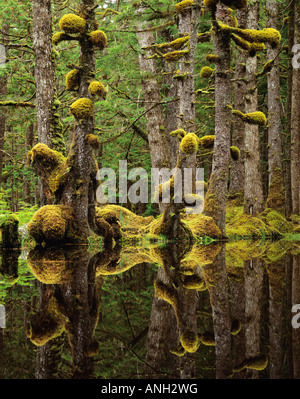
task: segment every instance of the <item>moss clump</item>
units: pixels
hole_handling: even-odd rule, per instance
[[[170,136],[175,137],[176,137],[180,140],[184,138],[183,137],[187,136],[185,135],[187,134],[185,130],[180,128],[180,129],[175,130],[171,132],[170,131]]]
[[[0,220],[1,240],[1,247],[4,248],[16,248],[20,247],[20,244],[18,231],[19,221],[18,217],[14,214],[9,214],[9,215],[2,216]]]
[[[73,116],[77,119],[82,120],[82,119],[86,119],[91,116],[92,116],[93,112],[93,103],[90,99],[86,98],[81,98],[77,100],[70,106],[70,111]]]
[[[180,146],[181,151],[185,154],[191,155],[192,154],[198,151],[198,137],[193,133],[187,133],[181,141]]]
[[[214,73],[214,69],[211,68],[207,66],[206,66],[202,68],[200,72],[200,77],[203,78],[207,79],[211,77]]]
[[[73,69],[67,74],[66,79],[66,89],[69,90],[74,90],[78,89],[80,81],[80,73],[78,69]]]
[[[155,296],[169,303],[174,309],[176,311],[178,304],[178,296],[174,288],[168,286],[162,282],[158,280],[157,280],[154,285],[155,289]]]
[[[175,5],[175,6],[177,13],[183,13],[187,8],[191,7],[195,4],[194,1],[195,0],[184,0],[176,4]]]
[[[241,330],[242,326],[239,320],[235,319],[234,319],[231,324],[231,335],[237,335]]]
[[[58,205],[46,205],[38,210],[34,215],[28,225],[28,234],[32,237],[40,244],[44,242],[47,244],[57,244],[69,242],[74,243],[79,243],[83,241],[78,228],[75,224],[72,209],[66,206]]]
[[[73,14],[68,14],[64,16],[63,16],[60,21],[59,23],[60,29],[67,33],[72,34],[81,33],[81,34],[85,32],[86,24],[86,23],[85,19]]]
[[[277,211],[273,209],[268,208],[266,209],[265,209],[261,216],[265,223],[270,226],[278,230],[279,232],[283,233],[287,233],[292,231],[292,223],[286,220],[284,216]]]
[[[169,48],[173,48],[175,50],[179,50],[185,44],[189,41],[189,36],[182,36],[184,37],[180,37],[170,42],[158,44],[156,47],[159,49]]]
[[[248,3],[248,0],[222,0],[222,3],[229,7],[233,8],[234,9],[241,9],[247,7]],[[204,0],[204,5],[207,7],[212,7],[216,6],[219,1],[220,0]]]
[[[240,111],[236,110],[232,110],[232,114],[233,114],[241,118],[244,122],[249,124],[258,125],[264,127],[267,125],[267,119],[264,113],[258,111],[256,112],[250,113],[246,113],[246,114]]]
[[[107,93],[107,91],[103,83],[96,81],[92,81],[94,82],[91,82],[88,89],[91,95],[96,95],[103,99],[106,99]]]
[[[216,63],[218,62],[220,58],[217,56],[213,54],[209,54],[206,56],[206,60],[211,63]]]
[[[194,332],[190,330],[186,330],[188,331],[183,332],[180,337],[180,342],[182,346],[187,352],[192,353],[196,352],[198,349],[200,345],[200,340],[197,334],[197,333]]]
[[[56,32],[52,37],[52,43],[55,45],[59,44],[61,41],[65,40],[66,36],[65,32]]]
[[[90,40],[94,47],[99,50],[102,50],[107,47],[108,42],[106,34],[101,30],[95,30],[90,33]]]
[[[215,340],[214,333],[212,332],[207,331],[200,335],[200,340],[203,345],[208,346],[215,346]]]
[[[171,349],[170,352],[171,353],[179,357],[181,357],[185,355],[186,351],[181,345],[179,346],[177,347],[179,348]]]
[[[233,370],[234,372],[238,372],[244,370],[244,369],[248,369],[260,371],[264,370],[267,366],[268,364],[268,360],[267,356],[264,355],[260,355],[255,357],[247,359],[240,365]]]
[[[237,161],[240,159],[240,150],[235,146],[231,146],[230,149],[230,155],[232,159],[232,160]]]
[[[200,144],[203,148],[208,149],[212,148],[214,145],[215,135],[206,135],[199,139]]]
[[[192,231],[194,236],[199,238],[200,237],[220,238],[222,235],[220,230],[215,223],[213,219],[213,218],[207,216],[201,215],[189,215],[191,216],[186,215],[188,216],[183,216],[183,219]]]
[[[85,136],[85,137],[88,143],[92,148],[96,149],[96,150],[100,148],[101,143],[99,137],[93,134],[89,134]]]
[[[166,61],[171,62],[175,62],[187,55],[190,52],[187,50],[175,50],[177,51],[170,52],[163,55],[163,57]]]
[[[155,193],[154,197],[156,201],[161,201],[163,198],[163,196],[170,196],[171,199],[174,195],[174,189],[175,179],[173,175],[169,180],[165,182],[158,185],[155,189]]]

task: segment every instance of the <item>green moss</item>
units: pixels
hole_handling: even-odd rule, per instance
[[[281,213],[282,214],[284,214],[285,210],[285,194],[283,184],[283,178],[281,169],[278,168],[273,172],[271,181],[269,186],[269,190],[268,197],[266,202],[266,206],[267,208],[271,208]]]
[[[176,4],[175,5],[175,6],[177,13],[183,13],[186,9],[191,7],[195,4],[194,1],[195,0],[184,0]]]
[[[155,296],[167,302],[176,310],[178,306],[178,296],[174,288],[168,286],[162,282],[158,280],[157,280],[154,285],[155,289]]]
[[[244,122],[249,124],[258,125],[264,127],[267,125],[267,119],[264,113],[258,111],[256,112],[250,113],[246,113],[246,114],[240,111],[236,110],[232,110],[232,114],[233,114],[241,118]]]
[[[52,43],[55,45],[59,44],[61,41],[65,40],[66,36],[65,32],[56,32],[52,37]]]
[[[93,103],[90,99],[86,98],[81,98],[77,100],[70,106],[70,111],[73,116],[77,119],[81,120],[82,119],[86,119],[91,116],[92,116],[93,112]]]
[[[283,233],[287,233],[292,231],[292,223],[286,220],[284,216],[280,213],[277,211],[273,209],[269,208],[265,209],[261,216],[265,223],[270,226],[276,229],[280,232]]]
[[[203,148],[208,149],[213,147],[214,145],[215,135],[206,135],[208,136],[203,136],[203,137],[199,139],[200,144]]]
[[[220,59],[219,57],[213,54],[209,54],[206,56],[206,60],[211,63],[217,63]]]
[[[169,350],[171,351],[169,352],[179,357],[181,357],[185,355],[186,351],[181,345],[177,348]]]
[[[231,335],[235,335],[234,336],[238,334],[241,330],[242,326],[239,320],[235,319],[234,319],[231,324]]]
[[[94,47],[99,50],[102,50],[107,47],[108,42],[106,34],[101,30],[95,30],[90,33],[90,40]]]
[[[213,218],[199,214],[201,215],[187,215],[182,217],[184,221],[192,231],[194,236],[197,237],[203,237],[218,238],[222,237],[221,231],[220,230],[215,223],[213,219]]]
[[[239,372],[245,369],[248,369],[260,371],[264,370],[267,367],[268,363],[268,358],[264,355],[260,355],[255,357],[247,359],[240,365],[233,370],[235,372]]]
[[[192,353],[196,352],[198,349],[201,343],[197,333],[194,332],[190,330],[186,330],[188,331],[183,332],[180,337],[180,342],[182,346],[187,352]]]
[[[177,51],[170,52],[163,55],[163,57],[166,61],[171,62],[175,62],[187,55],[190,52],[187,50],[175,50]]]
[[[202,68],[200,72],[200,76],[201,78],[205,78],[206,79],[211,77],[214,73],[214,69],[211,68],[207,66],[206,66]]]
[[[67,74],[66,79],[66,89],[69,90],[74,90],[78,89],[80,81],[80,73],[78,69],[73,69]]]
[[[185,154],[191,155],[192,154],[198,151],[198,137],[193,133],[187,133],[181,141],[180,146],[181,151]]]
[[[183,281],[183,287],[187,289],[190,289],[198,291],[205,291],[206,289],[206,285],[204,279],[203,280],[200,276],[194,275],[185,275]]]
[[[91,82],[88,89],[91,95],[96,95],[103,99],[105,99],[107,94],[107,91],[103,83],[96,81],[92,81],[94,82]]]
[[[234,9],[241,9],[247,7],[248,3],[248,0],[222,0],[222,3],[229,7],[233,8]],[[205,6],[210,8],[216,6],[219,1],[220,0],[204,0],[204,2],[203,2]]]
[[[232,159],[232,160],[237,161],[240,159],[240,150],[235,146],[231,146],[230,149],[230,155]]]
[[[28,234],[35,239],[37,243],[41,243],[58,244],[67,242],[78,243],[82,242],[83,238],[79,236],[80,232],[79,228],[75,225],[74,218],[72,211],[69,207],[60,205],[46,205],[38,210],[34,215],[28,225]]]
[[[59,23],[60,29],[67,33],[71,34],[78,33],[85,33],[86,23],[85,19],[73,14],[67,14],[62,17]]]
[[[238,47],[247,51],[248,51],[250,56],[254,56],[257,52],[261,52],[265,50],[265,46],[264,43],[252,43],[232,33],[231,38],[235,43]]]
[[[189,41],[189,36],[182,36],[184,37],[180,37],[170,42],[158,44],[156,47],[159,49],[169,48],[173,48],[174,50],[178,50]]]
[[[200,340],[203,345],[208,346],[215,346],[215,340],[214,333],[212,332],[207,331],[200,335]]]

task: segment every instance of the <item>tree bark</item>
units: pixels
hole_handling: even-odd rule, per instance
[[[212,17],[214,32],[213,31],[214,54],[220,58],[215,66],[215,136],[213,160],[212,171],[209,183],[208,191],[205,197],[204,209],[203,213],[208,216],[213,217],[217,225],[225,237],[225,223],[226,213],[227,191],[228,178],[230,142],[231,136],[231,112],[228,107],[231,102],[231,86],[230,63],[231,58],[230,53],[230,36],[220,30],[216,21],[216,8],[212,12]],[[220,9],[221,5],[219,3],[218,8]]]
[[[256,125],[245,124],[245,189],[244,212],[247,214],[251,214],[255,215],[261,212],[263,208],[263,199],[262,180],[260,168],[260,154],[259,131],[259,127]],[[248,56],[246,63],[246,70],[247,88],[245,110],[246,113],[255,112],[257,111],[257,84],[256,80],[257,64],[257,56],[252,57]],[[247,25],[247,29],[256,29],[259,15],[259,5],[258,1],[254,1],[252,6],[248,6]]]
[[[274,209],[283,214],[285,213],[285,198],[283,186],[282,163],[282,150],[281,133],[282,129],[281,120],[281,104],[280,81],[280,70],[278,52],[278,48],[267,44],[267,61],[274,60],[272,70],[267,74],[268,88],[268,168],[269,174],[268,195],[266,207]],[[270,0],[266,2],[267,17],[268,17],[267,27],[271,28],[278,29],[278,13],[279,9],[277,1]]]
[[[291,177],[292,199],[292,212],[296,214],[300,214],[300,182],[299,178],[300,162],[299,156],[300,150],[300,115],[299,111],[300,107],[300,68],[294,68],[293,72],[292,89],[291,123]],[[294,44],[300,44],[300,2],[295,0],[294,15]]]

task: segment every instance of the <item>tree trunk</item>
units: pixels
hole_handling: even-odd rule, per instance
[[[300,68],[294,68],[293,72],[292,91],[291,121],[291,176],[292,198],[292,209],[293,213],[298,214],[300,213],[300,181],[299,177],[300,163],[299,155],[300,151],[300,115],[299,111],[300,107]],[[294,17],[294,44],[300,44],[300,2],[295,0]]]
[[[232,145],[240,149],[241,156],[237,161],[231,162],[229,193],[230,199],[235,199],[237,203],[242,205],[244,202],[244,182],[245,178],[244,163],[244,156],[245,150],[244,146],[245,136],[245,124],[239,117],[234,119],[232,129]],[[245,112],[245,93],[246,89],[244,80],[246,71],[245,68],[246,56],[245,51],[237,49],[233,89],[234,91],[234,108],[242,112]],[[240,29],[246,29],[246,23],[247,11],[245,9],[236,11]]]
[[[32,123],[27,127],[26,131],[25,146],[25,153],[26,155],[33,146],[34,142],[34,124]],[[24,201],[30,204],[31,202],[30,183],[29,179],[27,175],[25,175],[24,178],[24,198],[23,196]],[[26,156],[25,163],[28,168],[29,166],[29,162]]]
[[[244,212],[247,214],[251,214],[255,215],[261,212],[263,208],[263,201],[262,180],[260,168],[260,154],[259,131],[259,127],[256,125],[245,124],[245,191]],[[256,112],[257,110],[257,84],[256,80],[257,64],[257,56],[252,57],[248,56],[246,63],[246,70],[247,88],[245,108],[245,113]],[[254,1],[253,5],[248,7],[247,24],[247,29],[256,29],[259,15],[259,5],[258,1]]]
[[[204,214],[213,218],[224,236],[225,236],[225,226],[228,178],[229,158],[231,131],[231,112],[228,107],[231,101],[230,50],[230,36],[220,30],[216,21],[216,8],[212,12],[212,17],[214,30],[213,34],[214,54],[219,57],[218,61],[215,66],[215,136],[213,160],[212,171],[210,179],[208,191],[205,197]],[[218,10],[222,7],[219,3]]]
[[[280,70],[278,52],[278,48],[267,44],[267,60],[269,61],[274,60],[273,66],[267,75],[268,85],[268,157],[269,185],[268,196],[266,206],[284,214],[285,210],[285,198],[283,186],[282,163],[282,150],[281,133],[282,129],[281,120],[281,106],[280,83]],[[278,14],[279,8],[276,0],[268,0],[266,4],[268,19],[267,27],[271,28],[278,29]]]

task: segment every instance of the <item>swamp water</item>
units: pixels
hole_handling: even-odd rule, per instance
[[[174,245],[118,246],[97,253],[84,246],[16,251],[3,251],[0,272],[0,296],[2,324],[0,331],[0,379],[34,379],[38,378],[147,379],[152,378],[173,379],[184,378],[209,379],[221,378],[244,379],[263,379],[300,378],[300,321],[297,317],[297,306],[300,302],[300,242],[281,241],[245,241],[196,245],[185,252]]]

